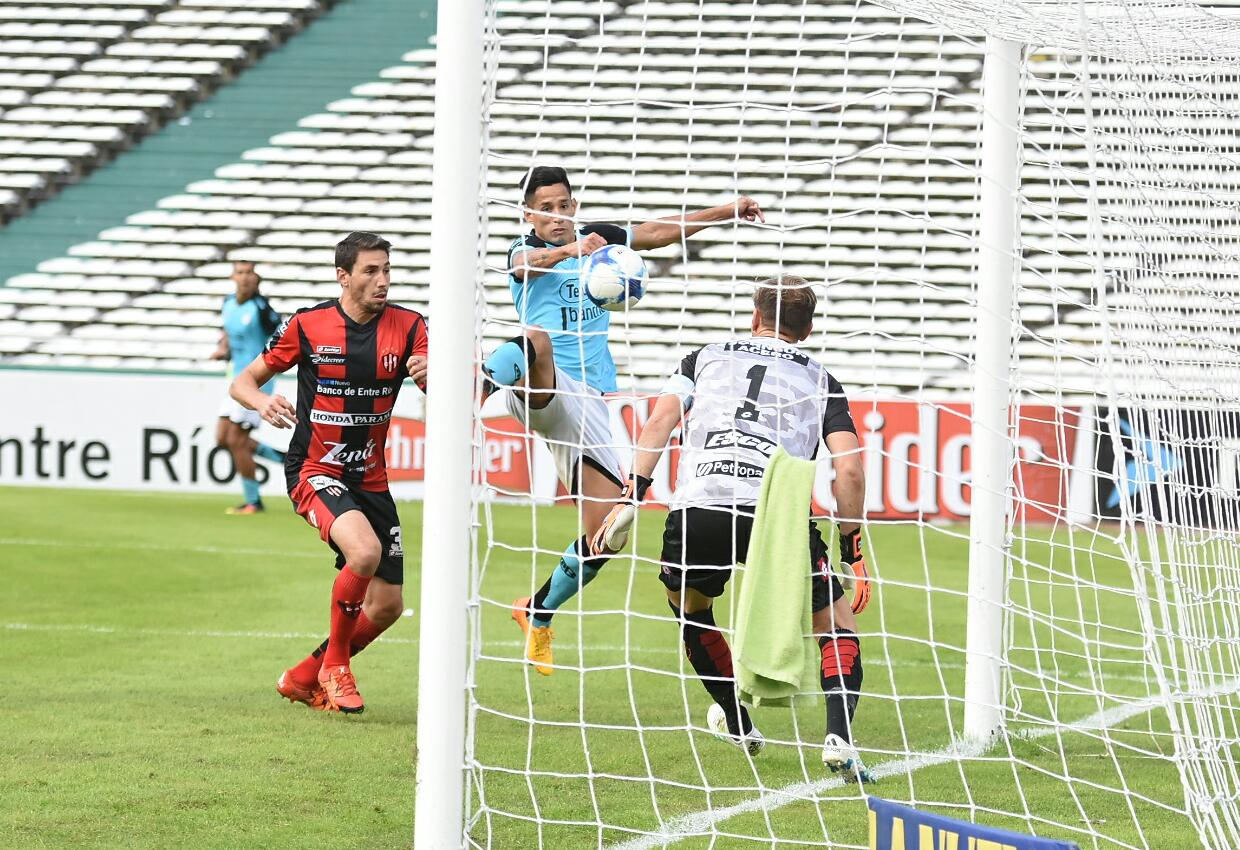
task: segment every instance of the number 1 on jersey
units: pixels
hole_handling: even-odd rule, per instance
[[[747,393],[747,400],[738,407],[735,414],[735,419],[747,421],[757,421],[760,411],[757,405],[760,389],[768,367],[764,365],[754,365],[748,371],[746,375],[749,380],[749,385]]]

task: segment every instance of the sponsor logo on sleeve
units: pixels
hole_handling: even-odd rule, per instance
[[[265,347],[265,351],[271,352],[279,341],[283,338],[292,320],[292,315],[284,319],[269,339]]]

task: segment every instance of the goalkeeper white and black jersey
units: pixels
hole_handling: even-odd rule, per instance
[[[686,356],[663,392],[677,394],[688,409],[681,439],[681,453],[672,510],[715,505],[756,506],[766,465],[778,445],[795,458],[813,459],[826,435],[843,431],[856,433],[842,386],[822,365],[790,343],[775,338],[753,337],[725,343],[708,345]]]

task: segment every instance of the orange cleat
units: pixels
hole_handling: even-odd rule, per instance
[[[333,709],[346,713],[361,713],[364,709],[364,702],[356,686],[355,680],[348,666],[341,665],[334,667],[322,667],[318,675],[319,683]]]
[[[337,710],[330,702],[323,687],[317,685],[312,689],[306,689],[294,682],[286,669],[281,675],[276,684],[276,691],[284,698],[295,703],[302,703],[315,710],[326,711],[332,711]]]
[[[529,616],[530,597],[525,597],[513,601],[512,618],[521,628],[526,637],[525,658],[532,663],[539,674],[549,677],[553,672],[553,655],[551,646],[554,635],[550,627],[536,627],[531,624]]]
[[[265,512],[265,508],[261,502],[255,502],[251,503],[247,503],[237,506],[228,508],[224,511],[228,515],[253,515]]]

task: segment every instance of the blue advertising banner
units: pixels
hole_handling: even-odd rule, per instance
[[[871,796],[868,798],[870,827],[870,850],[1080,850],[1074,842],[1029,836],[1002,829],[987,827],[915,809]]]

